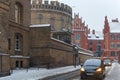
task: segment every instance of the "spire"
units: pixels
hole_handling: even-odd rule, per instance
[[[103,30],[104,34],[109,32],[110,30],[109,24],[108,21],[107,16],[105,16],[104,27],[104,32]]]

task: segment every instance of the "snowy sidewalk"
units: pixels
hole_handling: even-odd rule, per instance
[[[35,80],[42,79],[46,77],[60,74],[69,72],[74,71],[80,69],[80,66],[77,66],[76,68],[73,66],[66,66],[68,67],[63,67],[51,69],[39,68],[40,69],[36,68],[32,68],[27,71],[26,69],[19,70],[15,70],[14,69],[13,74],[9,75],[11,76],[1,77],[0,80]]]

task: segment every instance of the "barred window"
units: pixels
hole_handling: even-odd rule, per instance
[[[22,49],[22,38],[23,38],[21,34],[20,33],[16,33],[15,36],[15,50],[17,51],[21,51]]]

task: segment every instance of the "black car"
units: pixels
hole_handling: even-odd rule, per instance
[[[112,61],[109,59],[104,59],[104,65],[107,66],[111,66],[112,65]]]
[[[84,64],[82,66],[80,70],[81,73],[80,76],[82,80],[89,78],[93,78],[91,77],[102,79],[100,80],[104,80],[103,79],[105,75],[105,67],[102,60],[98,59],[89,59],[87,60],[86,60]]]

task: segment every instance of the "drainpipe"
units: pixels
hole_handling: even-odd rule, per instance
[[[1,62],[1,73],[2,71],[2,55],[0,56],[1,58],[0,57],[1,61],[0,59]]]

